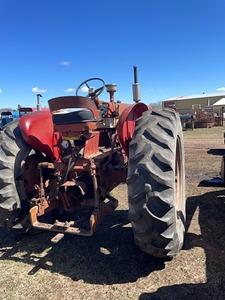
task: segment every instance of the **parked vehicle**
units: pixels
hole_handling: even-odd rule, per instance
[[[32,112],[34,111],[34,109],[30,107],[21,107],[18,109],[19,113],[19,117],[23,117],[22,116]]]
[[[2,113],[1,111],[0,125],[0,129],[4,128],[2,127],[4,126],[10,122],[13,121],[13,117],[12,112],[8,111],[3,111]]]

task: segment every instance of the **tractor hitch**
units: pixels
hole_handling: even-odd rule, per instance
[[[104,217],[110,214],[115,210],[118,205],[118,200],[109,195],[104,201],[100,203],[99,208],[95,208],[92,212],[89,219],[89,229],[83,229],[79,224],[79,227],[76,221],[71,221],[61,222],[57,220],[52,224],[38,221],[38,205],[32,207],[29,212],[30,220],[32,227],[44,230],[52,231],[60,233],[64,235],[66,233],[83,236],[89,237],[93,235],[96,230],[97,225],[102,221]],[[64,236],[60,235],[56,235],[53,239],[53,244],[60,240]]]

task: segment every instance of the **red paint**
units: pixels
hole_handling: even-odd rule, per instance
[[[59,138],[59,134],[54,132],[51,112],[47,111],[38,111],[40,112],[35,112],[22,116],[19,121],[19,125],[22,133],[22,135],[27,144],[31,146],[35,150],[40,151],[44,153],[49,157],[54,160],[59,160],[59,150],[57,146],[57,142]]]
[[[95,132],[91,134],[91,137],[86,140],[84,150],[84,158],[89,158],[95,155],[99,152],[99,144],[100,134],[99,132]]]
[[[131,105],[126,108],[125,109],[120,116],[117,126],[117,132],[119,141],[127,156],[128,156],[129,152],[129,143],[132,139],[135,128],[136,120],[141,116],[143,112],[148,110],[148,106],[143,103],[136,103],[138,104]]]

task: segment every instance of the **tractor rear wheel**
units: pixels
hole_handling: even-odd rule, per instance
[[[14,121],[7,124],[1,133],[2,139],[0,145],[0,227],[19,228],[23,228],[23,221],[25,209],[27,205],[26,196],[23,179],[22,173],[23,169],[23,164],[30,153],[31,149],[24,141],[21,134],[20,129],[18,125],[18,121]]]
[[[185,228],[185,178],[183,137],[181,124],[178,114],[172,110],[165,109],[144,112],[142,116],[137,120],[134,135],[129,147],[128,178],[127,177],[129,208],[129,217],[132,225],[134,236],[134,240],[141,250],[156,257],[171,257],[176,255],[182,247],[183,243]]]

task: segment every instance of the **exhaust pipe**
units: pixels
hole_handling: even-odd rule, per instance
[[[134,82],[132,88],[133,86],[133,101],[137,103],[141,100],[140,97],[140,84],[138,83],[137,70],[137,66],[135,66],[133,67],[134,75]]]

